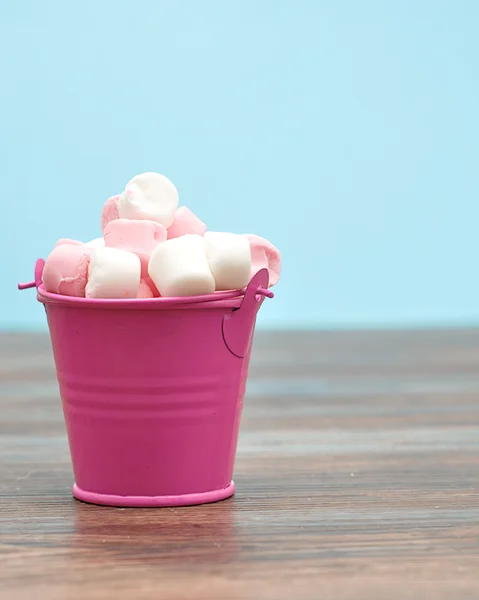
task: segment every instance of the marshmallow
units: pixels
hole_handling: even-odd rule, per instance
[[[175,212],[178,207],[178,193],[175,187],[171,181],[163,175],[156,173],[144,173],[136,176],[127,183],[125,190],[120,196],[118,202],[118,211],[120,218],[146,220],[144,219],[155,221],[161,224],[167,228],[173,223]]]
[[[245,234],[245,236],[249,241],[251,252],[252,264],[251,277],[263,268],[267,268],[269,272],[269,287],[273,286],[279,281],[281,270],[281,256],[279,250],[270,242],[264,238],[253,234]]]
[[[104,236],[106,246],[127,250],[134,253],[140,258],[141,264],[141,277],[150,282],[154,285],[148,275],[148,266],[151,254],[158,244],[166,240],[167,236],[167,232],[165,228],[158,223],[147,220],[137,220],[119,219],[109,223],[105,229]]]
[[[144,280],[149,287],[152,293],[152,296],[156,298],[156,297],[160,297],[160,294],[155,284],[151,278],[148,273],[148,265],[146,268],[146,272],[147,273],[143,274],[143,263],[142,266],[142,277],[141,275],[142,280]]]
[[[153,296],[153,292],[147,280],[143,278],[140,281],[139,287],[137,295],[137,298],[152,298]]]
[[[141,254],[150,255],[158,244],[166,240],[167,236],[167,231],[161,224],[148,220],[131,220],[120,218],[120,219],[110,222],[105,229],[104,236],[106,246],[127,250],[136,254]]]
[[[46,260],[43,272],[43,282],[46,291],[69,296],[84,297],[91,249],[81,244],[64,243],[56,246]]]
[[[118,205],[119,195],[116,195],[109,198],[105,203],[103,207],[101,218],[101,229],[103,233],[105,229],[110,222],[119,218]]]
[[[96,238],[85,243],[85,247],[86,246],[93,249],[105,247],[105,241],[103,237],[99,237],[101,238]]]
[[[215,291],[215,282],[208,265],[205,249],[205,242],[202,236],[191,234],[187,234],[180,237],[165,241],[157,246],[151,256],[148,269],[149,274],[160,294],[165,297],[210,294]]]
[[[61,238],[56,242],[55,247],[56,247],[60,245],[67,244],[72,245],[83,246],[83,242],[68,238]]]
[[[177,209],[175,213],[173,223],[169,226],[167,234],[169,240],[186,234],[197,234],[203,236],[207,229],[206,224],[201,221],[188,207],[182,206]]]
[[[223,290],[240,289],[247,285],[250,281],[251,269],[251,255],[250,246],[247,238],[242,235],[220,232],[206,232],[204,236],[206,252],[209,266],[215,280],[215,290]]]
[[[65,244],[71,245],[84,246],[90,248],[105,247],[105,242],[103,237],[99,237],[101,238],[96,238],[85,243],[73,239],[65,238],[61,238],[56,242],[55,247]]]
[[[140,259],[133,253],[124,250],[113,248],[105,247],[103,248],[97,248],[92,251],[88,271],[88,282],[86,286],[85,293],[86,297],[93,298],[136,298],[138,294],[140,284],[141,266]]]

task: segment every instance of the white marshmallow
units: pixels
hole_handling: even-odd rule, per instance
[[[88,282],[85,289],[85,296],[91,298],[136,298],[139,290],[141,273],[141,262],[137,255],[125,250],[107,247],[93,249],[91,256],[88,271]]]
[[[87,247],[97,249],[95,248],[100,248],[105,247],[105,241],[103,237],[99,237],[101,238],[96,238],[85,243],[84,245]]]
[[[167,228],[172,224],[178,204],[178,193],[172,182],[166,177],[160,174],[147,172],[136,176],[128,182],[123,193],[119,195],[118,204],[118,212],[120,218],[155,221]]]
[[[151,255],[148,268],[148,273],[162,297],[209,294],[215,292],[215,283],[207,262],[204,238],[196,234],[187,234],[180,237],[171,239],[163,242],[154,249]]]
[[[231,233],[221,232],[206,232],[204,236],[206,252],[209,266],[215,280],[215,290],[231,290],[243,288],[249,283],[251,272],[251,252],[249,243],[245,236]]]

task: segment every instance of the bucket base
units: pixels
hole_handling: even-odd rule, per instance
[[[235,483],[233,481],[225,488],[201,493],[167,496],[123,496],[104,494],[86,491],[78,487],[76,483],[73,486],[72,492],[74,497],[84,502],[93,504],[120,507],[167,507],[196,505],[215,502],[225,499],[233,495],[235,491]]]

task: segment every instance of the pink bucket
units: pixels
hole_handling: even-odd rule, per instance
[[[273,296],[268,290],[268,271],[264,269],[258,272],[245,290],[196,297],[111,300],[66,297],[46,292],[40,282],[44,261],[38,260],[35,277],[39,301],[44,304],[48,320],[75,477],[73,496],[85,502],[117,506],[174,506],[198,504],[224,499],[235,493],[232,476],[256,315],[265,296]]]

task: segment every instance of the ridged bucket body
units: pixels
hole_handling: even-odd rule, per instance
[[[75,477],[74,495],[83,501],[121,506],[168,506],[200,503],[222,499],[234,493],[232,475],[256,314],[263,298],[257,295],[258,286],[268,281],[262,270],[253,279],[244,296],[193,303],[169,303],[162,299],[126,301],[100,301],[62,297],[46,293],[40,285],[37,297],[45,306],[50,332]]]

